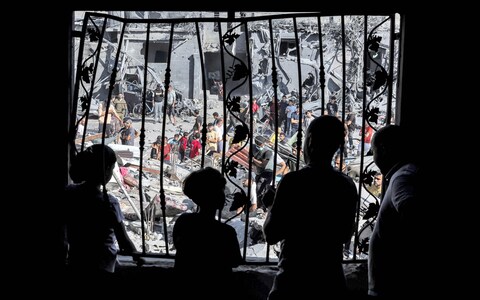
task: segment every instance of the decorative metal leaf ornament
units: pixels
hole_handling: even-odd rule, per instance
[[[240,112],[240,98],[239,96],[235,96],[234,98],[227,102],[227,108],[232,112]]]
[[[94,42],[99,40],[100,35],[98,30],[95,26],[95,28],[88,28],[87,31],[91,42]]]
[[[249,71],[246,65],[244,64],[236,64],[234,67],[234,71],[232,79],[233,81],[237,81],[242,79],[248,76],[249,75]]]
[[[377,173],[375,170],[365,170],[363,173],[363,178],[362,183],[367,185],[371,185],[373,183],[374,177]]]
[[[245,140],[248,137],[249,131],[248,127],[243,124],[242,124],[235,126],[235,132],[234,136],[232,140],[232,144],[235,144]]]
[[[83,68],[81,72],[81,77],[84,82],[89,83],[90,83],[90,77],[93,72],[94,65],[93,63],[89,63],[91,64],[87,67],[88,66],[83,66]]]
[[[372,218],[377,216],[379,209],[379,204],[377,203],[370,203],[368,206],[367,210],[364,215],[363,218],[365,220]]]
[[[381,40],[382,40],[382,37],[375,35],[373,35],[369,37],[367,43],[369,51],[370,50],[374,52],[378,52]]]
[[[235,211],[239,208],[243,206],[248,204],[248,199],[244,191],[242,190],[240,190],[240,191],[233,194],[233,201],[229,209],[231,211]]]
[[[228,175],[236,178],[237,174],[237,170],[238,162],[232,160],[228,160],[225,164],[225,170]]]
[[[85,111],[88,107],[88,98],[87,96],[84,96],[80,97],[80,99],[82,111]]]
[[[366,110],[367,116],[366,116],[369,122],[377,124],[378,119],[379,109],[378,107],[375,107],[369,110],[368,109]]]
[[[387,83],[388,77],[388,75],[386,71],[382,68],[381,70],[377,70],[375,73],[375,80],[372,89],[374,90],[378,89]]]
[[[233,43],[240,35],[231,31],[226,32],[223,37],[224,42],[230,45],[234,44]]]

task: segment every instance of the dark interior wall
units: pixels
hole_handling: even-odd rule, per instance
[[[206,87],[208,91],[209,89],[211,94],[218,94],[218,89],[214,81],[220,81],[222,77],[221,76],[221,58],[220,53],[216,52],[204,52],[205,62],[205,72],[206,72],[205,76],[206,80],[207,78]]]
[[[42,176],[35,176],[35,183],[42,188],[36,190],[35,198],[47,200],[41,203],[41,211],[49,214],[41,224],[46,229],[38,234],[39,242],[35,245],[43,245],[34,249],[37,257],[44,257],[31,262],[31,268],[39,267],[53,270],[61,264],[57,257],[61,247],[58,242],[59,232],[58,224],[61,218],[58,214],[63,187],[66,183],[67,161],[68,96],[70,92],[70,72],[68,43],[70,36],[71,9],[92,9],[80,6],[73,5],[59,12],[45,12],[44,26],[48,29],[50,47],[37,50],[39,60],[50,62],[41,70],[50,80],[46,81],[43,73],[34,83],[35,89],[43,91],[41,104],[35,103],[35,108],[32,112],[31,120],[38,120],[38,116],[42,116],[42,128],[46,128],[47,135],[35,135],[31,142],[39,145],[37,155],[41,157],[42,164],[36,170],[42,170]],[[428,150],[438,144],[438,131],[442,130],[439,124],[431,125],[432,116],[441,116],[440,105],[447,100],[445,92],[448,87],[444,85],[439,87],[438,83],[445,82],[444,72],[445,66],[439,63],[442,50],[439,46],[442,36],[440,24],[443,18],[433,12],[419,11],[417,7],[404,7],[400,8],[406,15],[406,35],[404,47],[404,77],[402,81],[402,125],[412,128],[412,140],[419,144],[420,149]],[[328,9],[333,13],[381,13],[382,9],[375,4],[375,8],[338,6]],[[305,1],[305,6],[296,2],[293,8],[283,7],[280,10],[295,10],[304,11],[311,6],[311,1]],[[209,6],[202,2],[202,7],[195,3],[189,10],[208,10]],[[416,55],[420,49],[432,49],[428,56]],[[156,7],[148,7],[153,10],[166,9],[175,10],[175,7]],[[428,162],[433,162],[436,158],[433,154],[426,156]],[[251,5],[242,5],[242,9],[248,7],[254,10],[261,8]],[[126,8],[115,4],[120,9],[134,9],[133,4]],[[98,9],[109,9],[100,5]],[[280,7],[276,6],[273,11],[278,11]],[[217,6],[211,9],[218,10],[221,8]],[[176,10],[187,9],[183,7]]]

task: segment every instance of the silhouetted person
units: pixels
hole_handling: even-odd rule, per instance
[[[343,297],[346,292],[346,283],[342,265],[343,255],[343,244],[350,240],[353,230],[356,203],[358,195],[353,180],[332,167],[332,158],[337,149],[345,142],[345,127],[336,117],[324,115],[313,120],[307,131],[304,147],[304,157],[307,164],[303,169],[286,174],[280,182],[272,205],[263,228],[266,240],[270,245],[282,241],[282,245],[278,265],[279,270],[276,276],[268,299],[312,299],[320,296]],[[293,208],[298,206],[306,207],[299,216]],[[301,226],[296,225],[300,219]]]
[[[115,270],[117,255],[119,251],[126,254],[133,254],[135,247],[128,237],[123,222],[124,218],[117,199],[102,188],[112,177],[114,167],[117,161],[115,153],[110,147],[100,144],[96,144],[82,151],[71,161],[70,176],[75,183],[67,186],[65,192],[65,241],[68,246],[67,260],[70,277],[70,283],[80,289],[85,289],[94,285],[98,287],[105,285],[106,281],[112,278],[112,274]],[[115,241],[117,241],[120,249],[116,248]]]
[[[232,280],[232,268],[238,266],[242,261],[239,245],[235,230],[229,225],[218,221],[215,217],[218,210],[222,210],[225,203],[225,190],[226,181],[220,172],[210,166],[193,172],[186,177],[183,183],[183,193],[200,207],[197,213],[184,213],[176,221],[173,230],[173,240],[176,251],[174,268],[178,277],[176,281],[180,284],[177,295],[182,299],[186,299],[185,296],[195,296],[195,299],[230,299],[235,292]]]
[[[424,287],[431,277],[425,274],[425,267],[429,258],[427,242],[432,233],[425,230],[428,214],[424,213],[425,204],[422,189],[420,168],[412,160],[412,153],[409,140],[400,126],[388,125],[375,132],[372,141],[372,148],[374,161],[383,175],[386,189],[381,204],[369,245],[369,295],[389,298],[396,297],[403,297],[425,294]]]
[[[270,149],[265,147],[266,138],[262,136],[256,136],[255,139],[255,143],[253,151],[254,155],[252,161],[256,168],[255,169],[256,175],[255,179],[257,187],[258,202],[258,206],[263,209],[266,209],[266,205],[262,199],[264,195],[267,191],[274,177],[274,162],[273,151]]]

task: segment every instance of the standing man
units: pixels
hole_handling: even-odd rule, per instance
[[[350,104],[346,106],[346,110],[345,125],[346,123],[348,129],[348,133],[347,138],[348,136],[348,142],[350,151],[354,153],[355,151],[354,152],[353,134],[356,129],[356,115],[351,104]]]
[[[346,282],[342,265],[343,257],[343,244],[349,242],[352,236],[355,219],[355,210],[358,197],[357,190],[353,180],[346,175],[334,169],[331,164],[333,155],[344,142],[344,125],[336,117],[324,115],[313,120],[306,133],[304,148],[304,156],[307,166],[300,170],[285,174],[278,186],[271,209],[269,211],[263,228],[266,241],[270,244],[282,242],[278,265],[278,269],[268,300],[287,299],[311,299],[313,294],[316,298],[335,299],[341,299],[347,296]],[[293,207],[304,199],[308,199],[309,209],[305,211],[302,219],[301,230],[292,225]],[[313,242],[321,237],[320,247],[313,246]],[[314,270],[314,277],[306,269]],[[312,194],[312,186],[317,192]]]
[[[291,127],[291,116],[296,110],[296,106],[293,101],[294,100],[289,100],[288,103],[288,105],[285,111],[286,113],[286,120],[285,129],[284,131],[288,137],[291,137],[292,133],[290,129]]]
[[[430,276],[425,274],[426,267],[429,257],[426,242],[432,233],[425,230],[428,214],[423,211],[425,198],[423,198],[421,191],[420,174],[418,165],[414,163],[411,149],[407,137],[400,126],[388,125],[375,132],[372,141],[373,160],[383,174],[385,191],[369,245],[369,257],[368,262],[369,284],[368,295],[386,298],[406,298],[424,294],[426,283],[431,280]]]
[[[166,112],[168,116],[171,123],[175,126],[176,121],[175,118],[175,111],[174,111],[176,103],[176,93],[174,89],[172,84],[170,84],[168,88],[167,103],[167,110]]]
[[[154,98],[153,96],[154,104],[154,123],[161,121],[162,117],[162,110],[164,98],[164,90],[161,84],[159,83],[156,88],[154,92]]]
[[[315,118],[313,115],[313,114],[312,110],[307,110],[304,117],[304,121],[303,125],[305,130],[308,128],[311,123]]]
[[[269,162],[273,159],[273,151],[265,147],[266,139],[262,136],[256,136],[255,139],[253,163],[256,168],[256,175],[255,179],[257,187],[258,203],[258,207],[265,209],[266,208],[262,200],[263,194],[267,191],[268,187],[272,182],[273,176],[273,162]]]
[[[118,96],[113,99],[114,108],[121,119],[127,117],[128,113],[128,106],[126,101],[125,101],[123,93],[120,93]]]
[[[290,117],[291,122],[290,127],[290,134],[291,136],[298,132],[299,125],[300,121],[300,111],[298,106],[297,106],[295,111],[291,114],[291,119]]]
[[[282,125],[285,121],[286,122],[287,117],[286,114],[286,109],[288,105],[287,99],[286,95],[283,95],[280,102],[278,106],[278,127],[282,127]],[[285,130],[285,127],[284,128]]]
[[[99,132],[103,132],[103,127],[106,122],[106,128],[105,137],[110,137],[114,135],[118,131],[119,127],[122,122],[122,120],[114,108],[111,101],[107,109],[106,106],[106,101],[100,101],[98,106],[98,110]],[[118,127],[114,125],[118,123]]]
[[[329,103],[327,103],[326,107],[328,115],[338,117],[338,106],[336,102],[336,97],[335,95],[331,95],[329,99]]]
[[[134,140],[136,136],[136,131],[133,127],[131,118],[126,117],[123,122],[124,126],[120,132],[120,138],[122,145],[129,145],[133,146],[134,144]]]
[[[223,117],[219,117],[217,120],[216,124],[214,127],[214,129],[217,134],[217,152],[222,153],[224,149],[224,143],[223,136],[224,134]],[[226,144],[225,147],[225,151],[228,151],[228,144]]]

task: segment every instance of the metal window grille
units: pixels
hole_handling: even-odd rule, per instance
[[[112,145],[122,161],[122,170],[134,184],[130,190],[126,189],[125,179],[117,174],[114,182],[109,183],[111,191],[116,193],[129,220],[129,233],[145,256],[175,257],[170,233],[177,214],[186,209],[196,209],[174,200],[185,198],[180,191],[181,179],[192,170],[209,165],[223,171],[230,188],[226,208],[234,206],[232,211],[219,212],[218,217],[236,228],[245,263],[268,263],[276,260],[278,247],[265,244],[261,233],[262,213],[256,211],[244,214],[251,205],[252,187],[242,187],[242,178],[252,179],[253,172],[252,155],[255,137],[262,136],[275,142],[270,147],[295,171],[303,166],[302,149],[304,113],[310,109],[315,117],[326,113],[330,95],[336,96],[339,117],[344,122],[354,119],[345,149],[340,149],[340,163],[357,184],[359,195],[356,217],[356,228],[350,244],[345,246],[345,261],[350,262],[366,259],[369,239],[380,201],[380,188],[372,189],[376,168],[370,155],[364,128],[371,127],[374,131],[388,123],[394,123],[400,56],[400,18],[396,14],[380,16],[356,15],[333,16],[316,13],[250,13],[230,14],[219,12],[112,12],[108,13],[76,12],[72,45],[74,52],[69,141],[72,156],[90,143],[103,143]],[[203,118],[200,156],[179,164],[178,155],[172,155],[170,162],[149,160],[152,129],[156,135],[169,137],[188,130],[193,125],[195,108]],[[118,107],[114,96],[124,94],[122,117],[130,116],[140,134],[133,147],[117,145],[120,126],[105,116],[102,123],[97,114],[97,105]],[[278,128],[286,125],[280,124],[279,113],[275,108],[284,94],[298,104],[300,115],[298,129],[290,134],[288,143],[279,142]],[[178,123],[173,128],[167,124],[167,105],[163,105],[161,122],[152,126],[153,92],[158,84],[165,86],[164,100],[170,92],[176,94],[179,108],[175,112]],[[223,145],[218,154],[209,155],[206,140],[207,126],[214,110],[223,116]],[[252,115],[253,98],[257,99],[259,110]],[[274,188],[279,181],[276,176],[271,184]],[[292,219],[301,218],[301,206],[298,217],[292,212]],[[242,213],[236,213],[236,207],[243,207]],[[171,82],[174,86],[173,90],[166,89]],[[164,56],[161,60],[157,57],[161,51]],[[275,166],[278,155],[273,155]]]

